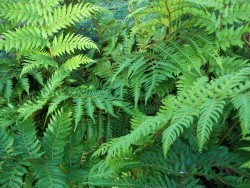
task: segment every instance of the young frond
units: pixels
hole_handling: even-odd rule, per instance
[[[51,55],[55,56],[59,56],[65,54],[65,53],[69,53],[69,54],[75,51],[75,49],[85,50],[88,49],[98,49],[95,43],[90,39],[86,37],[84,37],[80,35],[76,35],[68,33],[65,37],[62,33],[58,38],[54,36],[54,40],[52,42],[50,50],[51,51]]]

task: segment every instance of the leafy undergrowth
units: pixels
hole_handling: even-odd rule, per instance
[[[0,167],[0,186],[17,188],[22,187],[73,187],[181,187],[250,187],[250,135],[250,24],[250,5],[248,0],[153,0],[106,1],[90,0],[86,1],[68,0],[5,0],[0,3]]]

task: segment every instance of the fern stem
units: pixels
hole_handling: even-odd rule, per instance
[[[171,120],[169,122],[156,133],[152,139],[155,140],[159,137],[157,136],[160,136],[164,131],[167,127],[169,127]]]
[[[219,145],[221,145],[227,138],[236,126],[239,122],[239,118],[238,120],[234,122],[234,123],[230,128],[219,142]]]
[[[98,21],[93,17],[92,16],[92,20],[95,27],[98,33],[98,36],[99,40],[102,38],[103,34],[103,32],[100,28]]]

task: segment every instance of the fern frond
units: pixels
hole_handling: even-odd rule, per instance
[[[197,127],[197,135],[200,149],[202,149],[205,143],[209,138],[209,136],[212,130],[213,125],[218,122],[218,120],[223,111],[223,107],[224,107],[225,103],[224,101],[220,101],[213,99],[209,99],[205,101],[200,108],[200,115]]]
[[[76,69],[80,67],[81,64],[87,64],[92,62],[95,61],[91,59],[86,56],[80,55],[76,55],[78,56],[75,56],[69,59],[63,64],[62,63],[61,68],[64,70],[71,71]]]
[[[0,127],[0,156],[2,157],[0,157],[3,161],[3,159],[9,157],[7,156],[11,156],[14,151],[14,146],[13,148],[14,140],[14,136],[9,133],[5,128],[6,127]]]
[[[74,131],[76,130],[79,123],[82,118],[84,112],[83,109],[83,102],[84,102],[82,98],[74,98],[73,100],[75,104],[73,108],[74,110],[73,117],[74,115],[75,126]],[[92,115],[93,117],[93,114]]]
[[[53,10],[53,13],[49,12],[48,12],[46,25],[43,27],[44,31],[50,36],[54,33],[56,33],[63,28],[65,28],[75,23],[80,21],[85,18],[90,18],[92,14],[96,13],[102,10],[102,8],[98,6],[88,3],[84,4],[80,3],[78,4],[71,4],[68,6],[65,5],[61,7],[59,7]]]
[[[24,90],[29,94],[30,85],[29,82],[28,78],[21,78],[20,77],[19,82]]]
[[[28,162],[22,161],[24,160],[11,161],[7,160],[9,161],[5,161],[5,162],[2,168],[3,168],[4,171],[5,172],[0,174],[0,186],[5,188],[10,187],[22,187],[23,185],[23,175],[27,173],[28,172],[26,167],[29,166]]]
[[[165,130],[162,134],[163,137],[162,138],[163,145],[162,145],[165,158],[170,147],[174,142],[180,135],[184,130],[184,128],[188,128],[192,125],[194,117],[192,116],[196,115],[197,112],[194,111],[192,112],[191,113],[189,108],[184,109],[177,112],[175,114],[172,119],[170,124]]]
[[[44,67],[47,69],[51,66],[52,67],[58,67],[58,63],[54,60],[51,57],[48,53],[44,53],[42,52],[39,54],[33,54],[27,57],[24,61],[22,71],[20,75],[21,76],[30,72],[34,70],[34,69],[38,69]]]
[[[7,79],[9,80],[6,80],[4,87],[4,97],[8,100],[10,100],[11,97],[13,92],[13,83],[12,79]]]
[[[18,125],[18,135],[16,138],[15,143],[18,147],[18,150],[21,152],[24,159],[32,159],[39,158],[42,154],[40,150],[41,149],[41,145],[36,135],[36,132],[34,123],[26,120],[27,121],[25,121]]]
[[[239,112],[238,114],[239,116],[241,127],[241,131],[242,129],[243,136],[245,136],[250,133],[250,93],[248,92],[249,93],[242,94],[235,96],[232,100],[232,102],[235,107]]]
[[[68,187],[66,181],[65,175],[61,170],[57,163],[55,161],[51,160],[42,160],[35,163],[34,168],[34,175],[37,179],[38,180],[35,185],[35,188],[40,188],[57,187],[66,188]]]
[[[67,95],[61,94],[60,95],[53,99],[52,100],[50,104],[49,105],[48,111],[47,113],[47,117],[51,114],[57,110],[55,109],[58,109],[60,104],[65,100],[69,98],[71,96]]]
[[[227,27],[217,32],[216,31],[216,36],[218,40],[217,41],[218,45],[225,51],[226,51],[226,49],[232,46],[238,46],[241,48],[243,48],[244,42],[242,39],[242,35],[246,33],[250,30],[250,25],[248,24],[235,28],[237,27],[233,26],[229,27],[231,28],[227,28]]]
[[[29,118],[31,116],[37,111],[43,108],[43,107],[46,103],[48,99],[49,98],[45,97],[39,96],[40,97],[36,97],[35,100],[29,100],[24,103],[18,110],[19,114],[19,118],[24,120]]]
[[[42,16],[43,12],[41,11],[43,7],[41,7],[41,4],[37,1],[35,2],[34,0],[32,3],[28,2],[22,2],[18,1],[20,2],[2,2],[0,5],[0,16],[6,19],[15,23],[20,23],[27,22],[27,24],[33,23],[32,24],[38,23],[42,23],[44,20],[44,18]]]
[[[222,24],[225,25],[229,24],[233,24],[237,22],[249,21],[250,17],[249,15],[250,13],[250,4],[247,2],[244,3],[244,0],[241,4],[241,2],[237,3],[233,3],[230,5],[226,6],[226,8],[224,10],[224,15],[222,20]]]
[[[43,37],[42,33],[41,32],[38,28],[19,28],[21,29],[16,29],[16,31],[7,31],[7,32],[3,34],[4,38],[4,40],[0,40],[0,49],[2,45],[2,49],[3,48],[7,51],[9,51],[14,48],[16,50],[25,50],[40,49],[46,46],[47,42]]]
[[[56,37],[55,36],[52,42],[50,50],[52,55],[54,56],[58,56],[62,55],[66,53],[70,53],[69,54],[75,51],[75,49],[79,49],[83,50],[88,49],[98,49],[96,45],[90,38],[84,37],[80,35],[76,35],[68,33],[65,37],[62,33],[58,38]]]
[[[42,145],[44,149],[46,158],[59,162],[62,160],[64,153],[64,149],[68,141],[67,139],[69,136],[71,128],[70,126],[71,124],[71,112],[65,112],[61,110],[55,113],[50,120],[50,122],[44,134]]]

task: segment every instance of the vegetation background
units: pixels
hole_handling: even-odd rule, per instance
[[[250,50],[250,0],[77,0],[0,0],[0,188],[28,188],[105,187],[167,187],[172,188],[197,187],[250,187],[250,68],[249,64]]]

